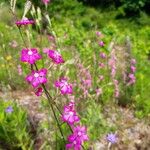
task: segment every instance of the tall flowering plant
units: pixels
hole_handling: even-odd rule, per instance
[[[64,106],[63,112],[57,105],[54,100],[57,98],[52,97],[47,87],[49,79],[48,78],[49,69],[52,67],[48,68],[44,67],[45,66],[39,68],[37,61],[42,60],[42,62],[46,62],[42,59],[44,59],[43,55],[39,49],[37,48],[33,48],[31,47],[32,43],[28,44],[26,42],[26,37],[22,34],[22,30],[25,29],[25,32],[28,32],[28,26],[33,24],[35,25],[39,23],[36,19],[34,20],[26,18],[26,13],[30,10],[31,6],[32,5],[30,1],[28,1],[25,6],[24,14],[23,15],[23,19],[18,19],[15,13],[15,11],[14,6],[11,6],[12,14],[13,14],[16,21],[15,23],[18,28],[25,47],[21,50],[20,55],[20,60],[22,63],[26,63],[31,68],[29,73],[28,74],[25,79],[33,88],[34,92],[35,90],[35,95],[40,96],[44,93],[48,101],[49,105],[49,109],[51,109],[53,113],[54,117],[55,120],[61,136],[63,140],[64,144],[66,144],[66,149],[77,149],[75,150],[85,149],[83,145],[83,143],[89,139],[87,133],[87,129],[86,127],[81,125],[80,118],[77,113],[75,107],[75,101],[71,102],[73,101],[67,102],[69,103]],[[60,77],[58,80],[57,78],[54,84],[53,82],[55,89],[56,87],[59,91],[60,89],[60,94],[63,95],[74,94],[73,91],[73,85],[69,83],[66,77]],[[62,56],[59,50],[46,48],[44,51],[47,55],[52,64],[56,65],[60,65],[64,63],[65,63],[65,61]],[[68,125],[71,132],[71,136],[70,134],[66,139],[61,126],[62,123],[60,122],[64,122]],[[57,44],[57,38],[55,33],[52,29],[53,36],[55,40],[55,44]],[[51,28],[51,22],[49,16],[45,16],[48,20],[50,28]],[[43,1],[44,5],[45,3],[47,6],[49,1]],[[62,116],[59,119],[58,113]]]

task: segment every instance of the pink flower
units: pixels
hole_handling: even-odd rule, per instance
[[[18,26],[25,25],[34,24],[34,21],[32,20],[27,19],[29,18],[23,18],[22,20],[16,21],[15,25],[16,24]]]
[[[102,33],[98,31],[96,33],[97,36],[101,36]]]
[[[33,48],[29,49],[22,49],[21,54],[21,61],[24,62],[28,62],[29,64],[33,64],[38,60],[42,58],[40,54],[38,53],[37,49]]]
[[[77,122],[79,122],[80,119],[79,118],[77,115],[75,110],[71,109],[71,107],[69,106],[65,106],[64,109],[64,111],[62,115],[62,119],[63,121],[68,123],[68,124],[72,125]]]
[[[104,42],[102,41],[100,41],[99,44],[99,46],[103,47],[104,46]]]
[[[104,59],[106,58],[106,54],[102,52],[100,52],[100,56],[103,60]]]
[[[36,88],[41,84],[45,84],[47,81],[46,75],[47,73],[47,69],[42,69],[38,71],[32,71],[32,73],[26,77],[26,81],[27,81],[32,84],[33,87]]]
[[[63,78],[59,79],[61,80],[55,82],[55,86],[59,88],[60,88],[61,94],[72,94],[73,90],[72,89],[72,85],[67,83],[67,79]]]
[[[78,127],[74,127],[73,132],[73,134],[68,137],[69,144],[66,145],[67,150],[68,149],[81,150],[81,146],[85,140],[86,141],[89,140],[87,133],[87,131],[86,127],[82,126],[76,126]]]
[[[135,76],[133,76],[135,75],[131,73],[128,75],[129,79],[128,85],[134,84],[136,80]]]
[[[130,68],[132,73],[134,73],[136,71],[136,67],[135,66],[131,66]]]
[[[49,0],[42,0],[42,2],[46,5],[51,1]]]
[[[75,140],[74,141],[68,144],[66,144],[66,150],[72,149],[75,150],[81,150],[82,148],[81,143],[80,143]]]
[[[43,89],[40,87],[38,87],[35,92],[35,93],[37,96],[41,96],[43,92]]]
[[[136,60],[135,59],[131,59],[131,64],[134,65],[136,64]]]
[[[59,64],[64,63],[64,61],[62,57],[57,51],[53,50],[45,49],[45,53],[47,53],[50,58],[51,58],[54,63]]]
[[[99,63],[99,67],[102,68],[106,67],[105,66],[105,64],[103,63]]]

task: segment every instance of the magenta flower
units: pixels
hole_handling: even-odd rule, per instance
[[[31,83],[34,88],[36,88],[41,84],[45,84],[47,81],[46,75],[47,73],[47,69],[42,69],[38,71],[32,71],[32,73],[26,77],[26,80],[30,83]]]
[[[131,66],[130,68],[132,73],[134,73],[136,71],[136,67],[135,66]]]
[[[35,92],[35,93],[37,96],[41,96],[43,92],[43,89],[40,87],[38,87]]]
[[[100,62],[99,65],[100,68],[104,68],[105,66],[105,64]]]
[[[96,33],[97,36],[101,36],[102,33],[98,31]]]
[[[135,75],[131,73],[128,75],[129,79],[128,85],[134,84],[136,80]]]
[[[61,94],[72,94],[72,92],[73,94],[72,85],[67,83],[67,79],[63,78],[59,79],[61,80],[55,82],[55,86],[59,88],[60,88]]]
[[[62,119],[65,123],[66,122],[71,125],[74,125],[74,123],[79,122],[80,119],[79,118],[77,115],[75,110],[71,109],[71,107],[69,106],[65,106],[64,109],[64,111],[62,115]]]
[[[48,52],[48,56],[51,58],[54,63],[59,64],[64,63],[64,61],[62,57],[57,51],[53,50],[49,50]]]
[[[77,150],[81,150],[82,148],[81,143],[80,143],[75,140],[74,141],[68,144],[66,144],[66,150],[72,149]]]
[[[68,149],[71,149],[72,148],[76,150],[80,150],[81,148],[81,144],[82,146],[83,142],[89,140],[87,133],[87,131],[86,127],[82,126],[76,126],[78,127],[74,127],[73,132],[73,134],[68,137],[69,144],[66,145],[67,150]]]
[[[49,0],[42,0],[42,2],[46,5],[51,1]]]
[[[99,44],[99,46],[103,47],[104,46],[104,42],[102,41],[100,41]]]
[[[16,21],[15,25],[16,24],[18,26],[25,25],[34,24],[34,21],[32,20],[27,19],[29,18],[23,18],[22,20]]]
[[[42,58],[40,54],[38,53],[37,49],[33,48],[29,49],[22,49],[21,54],[21,61],[24,62],[28,62],[29,64],[33,64],[38,60]]]
[[[100,52],[100,56],[103,60],[104,59],[106,58],[106,54],[102,52]]]

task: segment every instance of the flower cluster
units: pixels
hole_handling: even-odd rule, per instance
[[[66,149],[69,150],[69,149],[80,150],[82,149],[82,146],[83,142],[88,140],[89,139],[87,135],[87,131],[86,127],[82,126],[77,126],[73,128],[73,133],[69,136],[68,137],[69,144],[66,144]]]
[[[87,97],[89,93],[89,91],[92,85],[92,79],[89,69],[84,67],[83,64],[79,63],[81,64],[77,64],[77,67],[78,71],[77,76],[80,81],[79,81],[78,85],[81,90],[82,92],[83,90],[83,97],[79,97],[81,98],[85,98],[83,99],[87,98]]]
[[[47,82],[47,75],[48,69],[44,68],[38,69],[36,62],[41,59],[42,59],[42,57],[36,48],[23,48],[21,52],[21,56],[20,60],[23,62],[30,64],[31,68],[31,73],[26,76],[26,81],[31,84],[34,89],[34,91],[35,95],[40,96],[42,95],[43,91],[44,91],[49,101],[51,97],[50,93],[47,90],[45,85]],[[66,149],[68,149],[72,148],[80,150],[82,146],[83,142],[88,140],[88,137],[86,133],[87,132],[85,127],[80,126],[76,126],[76,125],[80,120],[80,119],[75,109],[75,104],[74,102],[70,102],[67,106],[64,106],[64,110],[61,118],[63,122],[65,122],[69,125],[73,132],[68,138],[68,140],[69,144],[66,145]],[[55,81],[55,87],[60,89],[60,93],[64,95],[73,93],[73,89],[72,84],[71,84],[67,82],[67,78],[60,78],[59,80]],[[65,62],[61,55],[58,51],[46,48],[43,51],[52,61],[55,65],[61,64]],[[23,25],[33,24],[35,22],[33,20],[29,20],[25,18],[20,21],[17,21],[16,24],[19,28],[22,24]],[[88,73],[89,78],[82,82],[88,87],[92,86],[91,85],[91,78],[89,74]],[[54,115],[61,134],[63,134],[61,130],[61,128],[59,124],[58,119],[55,113],[55,109],[53,109],[52,110]],[[46,5],[51,1],[49,0],[42,0],[42,2]],[[5,110],[9,113],[13,111],[10,107]],[[19,65],[18,70],[19,74],[22,74],[20,66]],[[51,41],[55,42],[55,38],[51,36]],[[50,103],[51,107],[53,108],[53,104]],[[60,112],[59,108],[57,106],[58,111]],[[54,43],[54,48],[55,46],[56,43]]]

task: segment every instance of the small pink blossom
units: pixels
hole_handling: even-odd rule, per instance
[[[32,71],[32,73],[26,77],[26,82],[27,80],[30,84],[31,82],[31,85],[35,88],[36,88],[41,84],[45,84],[47,81],[46,75],[47,73],[47,69],[42,69],[38,71]]]
[[[130,68],[132,73],[135,73],[136,69],[136,67],[135,66],[131,66]]]
[[[103,60],[104,59],[106,58],[106,54],[102,52],[100,52],[100,56]]]
[[[69,105],[64,107],[64,110],[62,115],[62,119],[63,121],[68,123],[69,125],[73,125],[74,123],[79,122],[80,119],[79,118],[77,115],[75,110],[74,109],[74,104],[73,103],[69,103]]]
[[[43,92],[43,89],[40,87],[38,87],[35,92],[35,93],[37,96],[41,96]]]
[[[97,36],[101,36],[103,34],[101,32],[97,31],[96,34]]]
[[[27,19],[29,18],[23,18],[22,20],[18,21],[17,20],[15,24],[18,26],[25,25],[34,24],[34,21],[32,20]]]
[[[68,137],[69,144],[66,145],[66,147],[68,150],[71,149],[77,150],[81,150],[81,145],[82,147],[83,142],[89,140],[87,133],[87,131],[86,127],[82,126],[77,126],[73,128],[73,134],[72,134],[69,136]]]
[[[68,80],[64,78],[59,79],[61,80],[55,82],[55,86],[59,88],[60,88],[61,94],[72,94],[73,90],[72,89],[72,84],[70,84],[66,81]]]
[[[100,62],[99,65],[100,68],[104,68],[105,66],[105,64]]]
[[[104,42],[102,41],[100,41],[99,44],[99,46],[103,47],[104,46]]]
[[[47,50],[49,49],[46,50],[45,48],[45,53],[49,54],[48,55],[52,60],[55,64],[59,64],[64,63],[64,61],[62,57],[57,51],[53,50]]]
[[[128,75],[129,79],[128,85],[131,85],[135,83],[136,79],[134,74],[131,73]]]
[[[51,35],[48,35],[49,42],[50,41],[55,41],[55,37]]]
[[[131,64],[134,65],[136,64],[136,60],[135,59],[131,59]]]
[[[28,62],[29,64],[33,64],[38,60],[42,58],[40,54],[38,53],[37,49],[33,48],[29,49],[22,49],[21,54],[21,61],[24,62]]]
[[[42,0],[42,2],[46,5],[51,1],[49,0]]]

